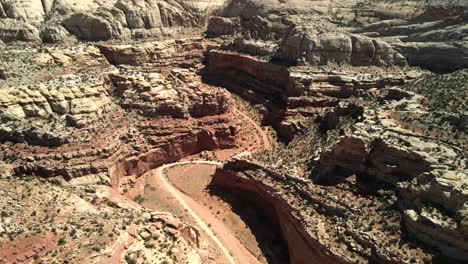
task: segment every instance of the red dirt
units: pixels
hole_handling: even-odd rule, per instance
[[[34,258],[37,258],[45,255],[49,252],[57,248],[57,243],[60,238],[60,235],[55,235],[49,232],[37,235],[27,236],[29,237],[24,236],[19,239],[15,239],[12,241],[5,241],[5,243],[0,244],[0,263],[8,263],[12,260],[16,260],[11,263],[30,263],[34,262]],[[6,258],[7,262],[3,262]]]
[[[228,230],[234,234],[237,243],[241,243],[243,248],[247,250],[257,258],[257,262],[262,263],[266,263],[265,259],[254,235],[241,217],[233,212],[229,205],[218,198],[209,194],[206,189],[211,180],[217,166],[205,164],[190,164],[188,165],[183,165],[171,168],[167,173],[167,178],[183,193],[192,199],[199,205],[204,207],[207,214],[206,218],[216,219],[216,222],[221,222],[223,230]],[[222,240],[226,238],[222,235]]]

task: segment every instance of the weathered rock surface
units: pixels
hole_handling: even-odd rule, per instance
[[[83,116],[83,119],[92,120],[91,115],[98,115],[106,112],[106,108],[110,107],[111,103],[111,99],[106,92],[109,88],[104,79],[90,79],[86,78],[82,75],[63,76],[59,81],[54,80],[49,82],[42,83],[37,86],[23,87],[15,87],[8,90],[3,90],[0,98],[2,98],[2,119],[9,121],[22,121],[26,118],[52,118],[59,115],[65,115],[69,114],[71,119],[75,124],[79,124],[79,117]]]
[[[422,4],[415,1],[403,8],[401,3],[389,3],[385,1],[377,1],[366,3],[355,1],[344,1],[339,5],[326,6],[327,2],[313,1],[289,1],[285,2],[248,0],[250,1],[231,1],[220,13],[230,20],[239,19],[239,28],[230,34],[240,35],[248,39],[276,42],[279,46],[278,52],[272,55],[288,64],[297,65],[319,65],[342,64],[358,66],[372,65],[381,66],[400,66],[408,64],[441,71],[452,71],[466,67],[467,60],[466,53],[467,32],[466,27],[466,3],[450,4],[445,1],[433,1]],[[440,15],[436,16],[436,12],[429,14],[432,7],[434,11],[439,8]],[[387,8],[388,12],[384,14],[380,11]],[[400,14],[409,14],[406,17]],[[420,10],[426,10],[427,14]]]
[[[468,48],[466,45],[468,34],[466,24],[468,17],[466,13],[460,14],[443,18],[439,20],[429,19],[421,21],[404,20],[400,19],[396,20],[385,20],[371,24],[363,28],[360,32],[377,36],[381,36],[387,38],[393,38],[390,44],[391,46],[405,56],[409,64],[440,71],[453,71],[459,69],[466,68],[468,60],[467,56]]]
[[[0,133],[3,144],[2,159],[14,165],[16,175],[29,174],[37,174],[65,183],[70,180],[78,182],[103,182],[117,187],[126,175],[138,176],[150,169],[158,166],[204,150],[236,147],[236,135],[239,128],[232,113],[231,96],[224,90],[201,83],[200,77],[195,74],[196,63],[201,61],[203,53],[202,48],[198,52],[191,50],[194,68],[178,68],[176,62],[172,68],[169,60],[167,65],[154,64],[145,66],[135,58],[130,59],[132,65],[121,65],[118,69],[108,64],[104,56],[95,54],[99,58],[88,66],[83,62],[78,60],[64,68],[64,72],[74,69],[75,73],[52,77],[37,84],[0,90],[2,123]],[[139,51],[143,47],[136,47],[133,54],[130,48],[126,54],[127,58],[140,55]],[[176,42],[186,47],[193,40],[181,40]],[[112,46],[108,46],[107,54],[114,52]],[[170,52],[159,51],[165,54],[165,58],[170,58]],[[115,50],[122,50],[119,46],[115,46]],[[172,50],[170,45],[167,51]],[[85,53],[81,56],[89,56]]]
[[[370,65],[381,66],[393,66],[391,65],[404,66],[406,63],[405,58],[384,41],[372,39],[364,36],[354,35],[348,35],[341,33],[325,33],[317,36],[295,29],[294,28],[285,38],[277,56],[282,59],[300,64],[316,65],[339,64],[347,64],[357,66],[366,66]]]
[[[401,50],[401,53],[405,55],[410,65],[419,66],[439,71],[452,71],[468,67],[468,44],[466,41],[458,44],[452,44],[437,42],[414,43],[414,42],[392,44],[397,50]]]
[[[197,18],[191,14],[189,10],[186,10],[176,2],[152,1],[147,0],[140,3],[134,1],[118,0],[110,10],[102,9],[92,14],[84,13],[79,13],[73,14],[63,20],[62,25],[79,38],[87,40],[104,40],[129,37],[135,34],[141,30],[152,29],[157,30],[153,33],[149,33],[148,37],[153,34],[161,34],[158,30],[164,27],[191,26],[195,26],[197,22]]]
[[[220,115],[228,112],[230,107],[229,102],[230,98],[226,91],[219,90],[208,87],[197,81],[195,76],[190,74],[187,70],[179,69],[173,69],[171,72],[172,75],[167,78],[156,73],[145,75],[137,75],[131,72],[128,72],[121,75],[117,74],[109,75],[116,88],[115,94],[121,98],[120,105],[125,108],[140,111],[144,115],[152,117],[159,116],[171,116],[177,118],[200,117],[211,115]],[[179,77],[185,80],[180,80]]]
[[[422,98],[412,93],[402,91],[398,94],[396,89],[388,89],[383,91],[385,103],[382,108],[373,112],[366,112],[363,117],[364,122],[359,122],[352,126],[350,134],[341,137],[320,155],[314,179],[319,182],[337,174],[339,170],[345,169],[353,173],[362,174],[388,184],[396,188],[399,198],[398,202],[404,213],[403,221],[408,231],[426,244],[437,247],[447,256],[460,260],[467,260],[466,221],[467,182],[466,167],[466,146],[460,147],[451,140],[435,138],[427,133],[424,128],[417,128],[418,123],[413,121],[411,129],[406,125],[396,126],[395,121],[390,118],[397,116],[399,111],[407,111],[411,109],[414,113],[426,111],[419,103]]]
[[[354,96],[358,97],[365,96],[370,89],[384,87],[388,85],[401,85],[413,79],[422,73],[418,70],[404,70],[405,68],[387,71],[377,67],[371,68],[372,74],[369,73],[369,69],[364,67],[357,67],[349,68],[345,67],[327,70],[322,68],[306,67],[287,67],[264,61],[254,56],[228,51],[211,50],[208,54],[208,63],[205,75],[205,79],[230,89],[255,103],[263,103],[269,110],[263,118],[277,130],[282,138],[287,141],[293,140],[294,136],[308,128],[313,121],[313,117],[319,115],[328,109],[337,105],[340,100],[345,100]]]
[[[203,1],[168,1],[146,0],[142,1],[124,0],[110,0],[102,1],[88,0],[84,2],[70,1],[43,1],[29,0],[25,1],[3,0],[0,4],[0,39],[9,41],[13,40],[28,41],[41,41],[40,35],[45,42],[61,42],[65,40],[63,31],[59,29],[61,24],[72,34],[80,39],[94,41],[134,37],[160,37],[166,34],[171,34],[172,28],[179,27],[198,27],[203,26],[205,17],[223,3],[219,1],[207,3]],[[43,27],[44,23],[48,26]]]
[[[99,16],[81,13],[77,13],[72,15],[64,20],[62,24],[67,30],[76,36],[80,39],[89,40],[93,40],[97,41],[102,40],[107,40],[119,37],[122,33],[122,28],[115,25],[111,24],[112,23],[104,18]]]
[[[276,93],[280,95],[287,92],[288,85],[290,81],[289,75],[290,74],[287,68],[258,60],[254,57],[233,53],[214,50],[209,52],[208,57],[208,70],[210,74],[214,74],[221,73],[227,70],[234,70],[248,75],[253,77],[257,80],[265,83],[265,84],[270,86],[265,88],[264,94],[272,94]]]
[[[377,193],[365,195],[359,191],[355,184],[355,179],[349,179],[335,186],[323,186],[314,184],[309,181],[278,173],[260,164],[246,160],[235,159],[226,163],[223,168],[218,170],[211,183],[214,186],[220,186],[226,192],[238,195],[256,206],[258,211],[266,213],[270,221],[276,224],[288,246],[290,263],[309,263],[311,259],[316,259],[324,263],[367,263],[369,258],[379,262],[408,262],[416,254],[426,254],[417,249],[410,249],[400,250],[392,241],[397,240],[400,235],[398,220],[400,216],[398,211],[388,210],[396,197],[386,194],[386,199],[376,199]]]
[[[0,18],[0,39],[4,41],[11,41],[15,40],[26,41],[36,41],[40,40],[39,31],[29,23],[9,18]]]
[[[45,27],[42,33],[42,38],[43,42],[50,43],[55,43],[64,42],[69,35],[68,31],[65,28],[61,26],[49,26]]]
[[[215,36],[232,34],[235,32],[236,28],[236,22],[228,18],[218,17],[219,16],[214,16],[209,18],[207,29],[207,33]]]
[[[185,69],[200,67],[203,59],[202,55],[205,51],[217,46],[216,42],[204,41],[200,38],[194,38],[190,41],[176,40],[172,40],[153,42],[147,42],[137,46],[127,45],[97,45],[97,46],[110,63],[116,65],[124,64],[131,65],[140,65],[148,63],[155,64],[162,68],[170,66],[174,67],[187,68]]]
[[[73,259],[77,262],[87,262],[92,259],[91,263],[105,262],[142,261],[144,257],[148,259],[161,259],[170,262],[197,264],[201,263],[197,242],[200,237],[199,231],[191,225],[176,219],[169,213],[152,211],[144,208],[135,202],[120,195],[108,187],[96,185],[72,188],[65,188],[38,180],[12,180],[0,179],[0,191],[2,198],[0,205],[2,222],[0,226],[0,260],[6,263],[23,262],[36,262],[39,258],[43,261],[60,262],[66,259]],[[177,226],[172,225],[178,222]]]

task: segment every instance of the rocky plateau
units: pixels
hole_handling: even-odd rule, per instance
[[[468,255],[468,2],[463,0],[231,0],[227,1],[185,0],[0,0],[0,195],[0,263],[292,263],[467,263]]]

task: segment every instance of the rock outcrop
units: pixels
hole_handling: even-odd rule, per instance
[[[125,176],[138,176],[150,169],[201,151],[234,147],[239,127],[232,112],[230,96],[225,90],[204,85],[194,71],[198,68],[203,56],[203,49],[190,50],[193,68],[177,68],[190,63],[174,55],[183,56],[166,43],[154,43],[155,47],[165,46],[166,50],[159,50],[167,64],[161,65],[156,61],[151,65],[137,59],[143,47],[107,46],[104,54],[110,58],[118,58],[119,51],[127,49],[125,55],[132,63],[115,68],[109,64],[103,55],[94,53],[95,61],[88,66],[85,62],[77,60],[65,67],[62,74],[34,84],[0,90],[1,124],[0,139],[3,143],[1,159],[13,164],[15,175],[36,174],[66,184],[101,182],[117,187],[125,180]],[[171,42],[184,47],[196,46],[200,39]],[[171,53],[175,56],[171,65]],[[63,58],[72,58],[62,54]],[[76,73],[65,73],[72,70]],[[89,56],[86,52],[81,56]]]
[[[208,57],[208,73],[215,75],[221,73],[227,70],[233,70],[250,76],[261,82],[268,86],[262,92],[265,94],[275,94],[280,95],[288,93],[288,86],[290,82],[290,74],[287,68],[282,66],[276,65],[266,62],[261,61],[253,57],[245,55],[214,50],[209,52]],[[258,90],[262,89],[260,86]]]
[[[9,41],[13,40],[26,41],[41,41],[41,35],[44,42],[61,42],[65,40],[63,32],[59,29],[61,25],[78,38],[84,40],[95,41],[124,38],[159,37],[172,34],[174,28],[191,27],[196,28],[204,25],[205,17],[223,3],[210,1],[210,5],[199,1],[168,1],[146,0],[142,1],[124,0],[115,0],[101,1],[89,0],[84,2],[68,1],[38,1],[32,0],[24,1],[4,1],[0,2],[0,39]]]
[[[326,7],[319,1],[292,1],[286,2],[248,0],[250,1],[231,1],[221,12],[225,24],[238,19],[238,28],[229,31],[235,37],[240,36],[258,41],[275,42],[279,47],[278,51],[271,55],[289,65],[328,65],[341,64],[357,66],[403,66],[407,64],[440,71],[452,71],[466,67],[467,15],[461,10],[466,10],[466,3],[455,4],[444,1],[434,1],[422,4],[414,2],[402,9],[401,3],[388,3],[384,1],[365,2],[353,1],[345,1],[340,5]],[[423,10],[436,10],[438,7],[440,15],[424,14]],[[387,13],[381,13],[387,8]]]
[[[225,35],[229,35],[234,33],[237,27],[236,22],[228,18],[218,17],[219,16],[214,16],[209,18],[207,29],[207,33],[212,35],[215,36]]]
[[[62,25],[68,30],[80,39],[90,40],[95,41],[129,37],[134,36],[138,37],[142,34],[146,36],[155,36],[162,35],[160,28],[168,27],[187,26],[195,26],[197,22],[197,18],[191,14],[189,10],[185,10],[182,6],[174,2],[154,1],[146,1],[139,3],[134,1],[118,0],[110,10],[102,9],[92,14],[86,13],[79,13],[73,14],[63,20]],[[145,30],[149,30],[148,33],[144,33]]]
[[[106,20],[106,18],[95,15],[88,14],[82,13],[78,13],[72,15],[64,20],[61,25],[67,29],[67,30],[80,39],[93,41],[106,40],[117,38],[122,34],[122,27],[119,28],[117,25],[112,24],[112,21]]]
[[[363,121],[353,125],[349,134],[340,137],[327,149],[320,156],[313,179],[318,182],[326,181],[328,177],[334,177],[344,169],[352,173],[364,175],[380,182],[385,182],[397,190],[399,206],[403,212],[403,221],[407,231],[428,245],[436,247],[445,255],[460,260],[466,260],[467,243],[466,238],[466,190],[468,177],[465,172],[467,166],[465,147],[459,147],[452,139],[436,138],[428,133],[423,122],[413,122],[409,125],[396,126],[394,122],[402,122],[392,120],[390,116],[394,118],[404,111],[411,111],[416,115],[427,110],[418,103],[424,99],[410,92],[402,91],[398,93],[398,89],[384,89],[382,92],[384,100],[384,106],[377,110],[364,112]],[[412,117],[404,117],[405,122],[411,122]]]
[[[205,51],[218,46],[216,42],[206,41],[200,38],[194,38],[190,41],[176,40],[172,40],[152,42],[147,42],[137,46],[127,45],[96,45],[111,64],[118,65],[122,64],[131,65],[142,65],[148,63],[154,64],[161,68],[168,67],[193,68],[202,67],[203,56],[202,56]]]
[[[467,42],[457,44],[453,44],[436,42],[427,42],[419,43],[409,42],[407,43],[399,43],[391,44],[394,48],[401,51],[407,59],[409,64],[415,66],[419,66],[438,71],[452,71],[468,67],[468,46]]]
[[[439,71],[453,71],[467,67],[467,48],[466,44],[468,33],[465,25],[468,18],[466,14],[456,14],[436,20],[430,17],[425,19],[416,21],[400,19],[393,19],[376,22],[368,25],[358,32],[377,37],[394,38],[390,44],[393,48],[401,53],[407,60],[409,64]]]
[[[370,259],[380,262],[407,262],[416,254],[426,254],[416,249],[410,249],[400,250],[392,241],[397,240],[401,233],[398,222],[400,214],[390,208],[394,198],[390,196],[385,199],[375,199],[374,194],[365,195],[357,190],[353,180],[344,181],[338,186],[326,186],[316,185],[309,181],[278,173],[260,164],[251,161],[240,159],[234,159],[226,163],[223,168],[218,170],[211,183],[212,186],[220,187],[226,192],[239,195],[241,199],[255,205],[258,211],[266,213],[270,221],[276,224],[288,246],[290,263],[309,263],[311,259],[326,263],[365,263]]]
[[[404,72],[396,70],[387,71],[376,67],[372,68],[373,74],[366,73],[368,68],[360,67],[324,70],[320,68],[306,67],[287,67],[262,60],[254,56],[232,51],[212,50],[208,53],[207,67],[204,73],[205,80],[225,87],[251,101],[255,103],[261,103],[270,110],[265,114],[264,119],[276,129],[281,137],[287,142],[291,140],[310,126],[316,116],[323,114],[326,110],[337,105],[340,100],[345,100],[354,96],[359,97],[367,95],[370,89],[384,87],[390,85],[401,85],[422,74],[422,71],[414,70]]]
[[[381,66],[403,66],[407,64],[405,57],[396,51],[387,43],[383,41],[369,38],[365,36],[355,35],[350,35],[339,33],[326,33],[316,36],[300,30],[294,29],[285,38],[277,55],[279,58],[299,64],[316,65],[339,64],[344,64],[356,66],[366,66],[370,65]]]
[[[63,27],[59,25],[60,26],[46,26],[43,31],[42,34],[42,38],[43,42],[48,43],[57,43],[64,42],[67,38],[69,35],[68,31]]]
[[[261,167],[255,164],[241,161],[234,161],[226,164],[222,170],[218,170],[213,178],[211,185],[221,187],[227,192],[231,192],[244,197],[244,201],[255,204],[258,210],[264,211],[270,220],[268,220],[276,224],[288,246],[289,256],[289,263],[307,263],[312,259],[325,263],[330,263],[340,260],[320,245],[319,241],[310,234],[306,228],[298,223],[293,212],[297,209],[290,206],[288,201],[283,198],[279,191],[273,188],[276,181],[281,181],[281,179],[277,179],[267,173],[263,172]]]
[[[29,23],[9,18],[0,18],[0,39],[7,42],[15,40],[24,41],[39,41],[40,39],[39,31]]]

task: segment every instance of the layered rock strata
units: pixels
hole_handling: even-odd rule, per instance
[[[461,1],[457,4],[442,0],[419,3],[413,1],[403,7],[401,2],[390,3],[386,1],[365,2],[352,0],[330,5],[317,1],[308,4],[304,1],[294,1],[283,3],[272,1],[231,1],[220,13],[221,17],[210,20],[207,33],[214,35],[230,35],[234,38],[241,36],[257,46],[269,46],[273,43],[275,48],[267,55],[293,65],[332,65],[337,64],[359,66],[403,66],[407,64],[440,71],[452,71],[466,67],[467,38],[466,23],[466,4]],[[251,45],[238,45],[237,48],[245,49],[247,53],[252,53]],[[385,14],[382,10],[389,10]]]
[[[110,63],[115,65],[119,65],[123,64],[128,65],[138,65],[151,64],[156,65],[162,69],[169,67],[192,68],[199,67],[203,59],[203,54],[205,51],[218,46],[218,45],[215,41],[205,40],[201,38],[192,38],[191,41],[186,41],[177,39],[173,40],[150,42],[146,42],[136,46],[130,45],[97,45],[97,46]]]
[[[225,192],[240,195],[243,200],[247,200],[257,206],[257,210],[266,212],[271,221],[278,223],[282,236],[288,245],[290,259],[290,263],[308,263],[312,260],[328,263],[367,263],[369,259],[379,262],[393,263],[404,262],[409,262],[413,256],[430,257],[419,249],[411,249],[407,247],[398,248],[398,241],[401,234],[399,224],[400,214],[392,208],[395,197],[383,190],[367,193],[360,191],[356,184],[356,178],[346,180],[335,186],[325,186],[317,185],[309,181],[278,173],[257,163],[246,160],[236,159],[226,163],[223,168],[218,170],[213,179],[211,184],[222,188]],[[384,195],[385,199],[376,198]]]
[[[205,16],[216,10],[223,3],[219,1],[212,1],[208,4],[202,1],[166,1],[146,0],[142,1],[124,0],[117,0],[99,1],[89,0],[84,2],[70,1],[40,1],[30,0],[26,1],[4,0],[0,2],[0,39],[7,41],[19,40],[26,41],[64,42],[72,35],[79,39],[94,41],[125,38],[160,37],[173,34],[186,28],[197,28],[205,23]]]
[[[314,119],[332,107],[336,106],[340,102],[352,97],[360,97],[368,95],[370,90],[384,87],[390,85],[401,85],[419,76],[422,72],[416,69],[394,68],[388,71],[376,67],[372,68],[372,74],[368,73],[369,69],[364,67],[325,69],[301,66],[293,67],[287,67],[264,61],[254,56],[229,51],[211,50],[208,54],[207,66],[204,76],[206,80],[228,88],[232,91],[257,104],[262,103],[269,111],[265,113],[264,120],[275,128],[284,140],[289,141],[293,139],[296,134],[300,133],[309,127]]]
[[[399,205],[403,213],[403,222],[407,231],[426,244],[436,247],[445,255],[460,260],[467,260],[466,252],[467,248],[466,233],[467,200],[466,191],[468,176],[466,172],[466,146],[457,142],[459,140],[463,141],[467,136],[463,133],[454,138],[434,135],[431,131],[437,128],[426,129],[424,122],[408,122],[416,116],[423,120],[426,109],[418,103],[424,98],[414,94],[394,88],[382,90],[383,107],[376,110],[368,110],[363,113],[362,122],[358,122],[351,127],[349,132],[340,137],[321,153],[314,178],[318,182],[335,177],[343,170],[359,174],[390,185],[397,192]],[[406,114],[412,112],[409,117],[399,119]],[[444,135],[440,131],[435,134]]]
[[[226,91],[203,84],[195,72],[203,55],[203,49],[191,50],[192,64],[184,59],[184,63],[194,67],[177,68],[182,57],[174,56],[172,68],[169,54],[181,54],[165,43],[155,44],[165,56],[166,65],[157,63],[145,66],[135,58],[130,61],[139,62],[114,68],[103,59],[98,67],[104,70],[96,73],[85,65],[75,65],[62,71],[66,72],[73,69],[74,73],[48,79],[37,84],[1,90],[1,117],[3,121],[0,132],[2,144],[2,160],[13,165],[15,175],[39,175],[59,182],[74,184],[100,182],[118,187],[126,175],[138,176],[150,169],[205,150],[235,147],[239,127],[233,113],[231,97]],[[198,40],[183,40],[172,42],[184,47],[202,45]],[[103,53],[117,59],[121,47],[117,46]],[[139,58],[141,48],[136,47],[134,56]],[[133,56],[127,52],[127,58]]]

